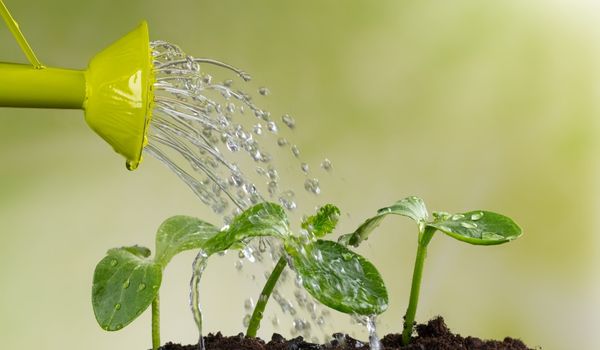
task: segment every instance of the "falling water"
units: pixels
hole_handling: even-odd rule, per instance
[[[144,151],[162,162],[186,184],[204,204],[223,217],[224,225],[228,225],[233,217],[252,205],[269,199],[277,201],[290,212],[299,208],[294,190],[285,187],[279,171],[274,164],[274,157],[263,146],[269,141],[278,150],[287,149],[289,156],[298,162],[298,169],[305,177],[303,188],[310,194],[317,195],[321,192],[319,179],[313,176],[307,163],[302,162],[300,148],[279,133],[283,129],[295,130],[296,122],[292,115],[284,114],[277,118],[254,103],[252,94],[235,87],[238,82],[245,83],[252,79],[248,74],[232,66],[215,60],[188,56],[175,45],[162,41],[151,42],[155,76],[154,93],[154,110],[148,134],[149,142]],[[198,284],[208,257],[201,250],[194,261],[190,297],[191,308],[200,334],[199,346],[203,348],[202,327],[202,317],[199,304]],[[292,302],[276,290],[272,296],[280,306],[283,313],[289,313],[293,318],[292,333],[310,336],[311,322],[298,316],[297,311]],[[249,245],[240,252],[240,259],[263,261],[263,253],[268,252],[276,262],[281,252],[280,243],[262,238],[257,249]],[[307,311],[317,326],[322,327],[328,313],[326,309],[319,312],[316,302],[303,291],[300,283],[296,283],[295,297],[299,307]],[[217,80],[208,73],[208,66],[218,70],[220,74],[234,74],[238,79]],[[330,160],[324,159],[320,166],[323,171],[330,171],[332,167]],[[257,92],[261,96],[268,96],[270,91],[262,86]],[[242,168],[258,174],[259,182],[255,181]],[[242,270],[243,260],[236,262],[237,270]],[[287,272],[280,279],[285,280]]]

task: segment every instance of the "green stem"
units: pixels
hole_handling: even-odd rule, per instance
[[[152,303],[152,346],[153,350],[157,350],[161,345],[160,338],[160,318],[159,305],[160,303],[159,298],[158,293]]]
[[[428,226],[420,233],[416,258],[413,273],[409,303],[404,319],[404,324],[402,336],[402,344],[406,345],[410,342],[416,313],[420,290],[424,263],[427,253],[427,247],[435,231],[434,228]]]
[[[256,337],[257,331],[260,325],[260,323],[263,317],[264,310],[271,294],[283,270],[288,263],[283,255],[279,260],[276,265],[263,288],[259,297],[255,308],[251,317],[247,331],[245,336],[252,337]]]

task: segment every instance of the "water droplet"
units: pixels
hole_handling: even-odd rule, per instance
[[[119,303],[115,304],[114,308],[115,310],[119,310],[121,309],[121,305],[122,304]]]
[[[267,124],[267,128],[270,132],[275,133],[279,132],[278,131],[278,128],[276,123],[272,121],[269,121]]]
[[[262,237],[259,241],[259,251],[262,253],[266,252],[267,248],[265,240]]]
[[[231,87],[233,85],[233,81],[232,79],[228,79],[224,81],[223,84],[223,85],[227,87]]]
[[[246,314],[244,317],[242,322],[244,327],[248,327],[250,323],[251,317],[249,314]]]
[[[128,278],[123,284],[123,288],[125,289],[129,288],[130,284],[130,280]]]
[[[292,150],[292,154],[297,158],[300,156],[300,152],[299,148],[295,145],[293,145],[291,149]]]
[[[253,132],[257,135],[261,135],[262,133],[262,126],[259,122],[258,124],[254,125],[253,130]]]
[[[306,163],[301,163],[301,170],[306,174],[308,174],[309,170],[309,165]]]
[[[305,183],[304,184],[305,190],[311,193],[319,195],[317,194],[319,194],[321,190],[320,189],[319,180],[315,178],[311,179],[306,179]]]
[[[332,164],[330,160],[326,158],[326,159],[323,160],[321,164],[321,168],[327,171],[331,171],[332,169]]]
[[[280,322],[278,317],[274,315],[273,317],[272,315],[271,322],[274,327],[278,327],[279,326],[279,322]]]
[[[110,265],[113,267],[115,267],[118,263],[119,262],[115,259],[113,259],[110,261]]]
[[[247,310],[252,310],[254,307],[254,303],[252,299],[253,298],[249,298],[244,301],[244,308]]]
[[[289,190],[280,194],[279,201],[281,205],[285,208],[289,210],[292,210],[296,208],[296,204],[294,200],[295,195],[293,191]]]
[[[295,123],[296,123],[294,118],[288,114],[284,114],[281,119],[282,119],[282,121],[288,128],[293,129],[295,128]]]
[[[471,215],[471,220],[474,221],[480,220],[484,215],[484,213],[482,212],[477,212],[479,213],[475,213]]]
[[[236,270],[241,271],[243,267],[243,261],[241,260],[237,260],[239,261],[236,261],[234,265],[236,269]]]
[[[465,216],[461,214],[454,214],[456,215],[452,215],[451,220],[455,221],[463,219]]]
[[[258,90],[259,94],[265,96],[269,95],[270,94],[270,90],[268,88],[264,87],[260,87]]]
[[[461,226],[468,229],[473,229],[477,228],[477,225],[475,223],[465,222],[464,221],[460,223]]]
[[[203,82],[206,84],[210,84],[212,81],[212,76],[208,74],[205,74],[203,77]]]
[[[142,283],[141,282],[138,286],[137,291],[139,292],[143,291],[146,287],[146,284]]]
[[[279,138],[277,141],[278,146],[282,147],[287,145],[288,143],[287,139],[283,138]]]
[[[481,238],[481,239],[486,240],[498,240],[502,241],[507,239],[503,236],[492,232],[483,232]]]

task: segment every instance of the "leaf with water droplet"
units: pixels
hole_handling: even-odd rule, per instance
[[[322,237],[332,232],[335,228],[338,222],[340,214],[340,210],[335,205],[331,204],[327,204],[319,208],[318,212],[314,215],[307,218],[302,223],[302,228],[308,230],[309,226],[312,228],[311,232],[317,237]]]
[[[220,229],[211,224],[194,217],[181,215],[174,216],[164,221],[159,228],[156,237],[156,261],[160,263],[163,267],[177,254],[183,251],[202,248],[204,243],[220,232]]]
[[[441,231],[446,234],[458,240],[472,244],[479,245],[493,245],[505,243],[518,238],[522,233],[521,228],[511,219],[503,215],[492,212],[478,210],[440,218],[426,225]]]
[[[145,310],[152,302],[158,293],[158,289],[148,288],[142,290],[128,286],[151,285],[160,285],[162,278],[162,269],[160,265],[149,258],[150,250],[144,247],[135,246],[112,249],[108,251],[106,256],[97,264],[94,274],[92,292],[92,303],[95,316],[97,321],[102,328],[109,331],[116,331],[127,325],[139,316],[139,310]]]
[[[388,296],[383,280],[375,267],[363,257],[351,251],[342,245],[332,241],[318,240],[311,244],[304,246],[308,251],[319,250],[325,263],[312,258],[313,254],[303,254],[299,252],[294,244],[286,244],[286,249],[292,260],[293,266],[301,278],[303,286],[311,295],[325,305],[341,312],[352,314],[368,315],[379,314],[386,310],[388,306]],[[290,239],[287,243],[292,243]]]
[[[288,220],[287,216],[283,207],[274,203],[266,202],[262,202],[251,207],[234,218],[227,230],[221,232],[210,239],[203,245],[203,249],[210,255],[223,250],[228,249],[233,246],[238,247],[244,239],[253,237],[268,236],[273,236],[285,239],[290,234]]]
[[[414,196],[410,196],[398,201],[390,206],[379,209],[376,216],[368,219],[358,227],[356,231],[350,234],[341,236],[339,240],[340,241],[356,247],[363,241],[367,239],[370,234],[381,222],[386,215],[391,214],[406,216],[414,220],[419,224],[420,230],[424,227],[424,223],[428,218],[428,212],[423,200]]]

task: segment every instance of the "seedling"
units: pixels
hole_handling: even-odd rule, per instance
[[[336,242],[317,239],[332,231],[336,224],[339,210],[331,205],[323,207],[318,214],[306,220],[303,225],[310,235],[300,237],[292,235],[284,209],[279,205],[271,203],[260,203],[248,209],[235,218],[229,226],[220,230],[215,226],[193,217],[177,216],[166,220],[159,228],[156,240],[156,255],[153,259],[148,248],[136,246],[111,249],[96,267],[92,292],[92,302],[97,321],[103,329],[111,331],[119,330],[131,322],[152,304],[152,339],[153,349],[160,347],[159,320],[159,290],[164,268],[177,253],[191,249],[201,249],[194,263],[194,275],[191,282],[191,301],[197,326],[201,332],[202,319],[198,304],[198,288],[200,276],[208,258],[213,254],[227,250],[243,248],[250,238],[265,236],[273,237],[282,241],[285,249],[262,293],[261,303],[257,304],[251,323],[258,329],[267,300],[285,265],[289,263],[299,274],[307,291],[324,304],[342,312],[364,315],[379,314],[387,308],[388,299],[386,290],[381,277],[373,265],[364,258]],[[203,348],[202,335],[198,344]]]
[[[108,251],[106,256],[97,264],[94,274],[92,292],[92,303],[96,319],[100,326],[107,331],[117,331],[128,325],[152,304],[152,339],[153,349],[157,349],[160,345],[159,294],[163,271],[171,259],[180,252],[187,250],[200,248],[207,240],[220,232],[218,228],[199,219],[187,216],[175,216],[168,219],[161,224],[156,235],[156,254],[154,258],[150,257],[151,253],[148,248],[137,246],[115,248]]]
[[[364,258],[338,243],[319,239],[332,232],[337,224],[340,212],[338,208],[330,204],[320,207],[316,215],[310,216],[302,223],[303,233],[302,237],[289,236],[284,240],[285,254],[280,258],[269,277],[259,297],[249,323],[246,336],[255,337],[267,303],[273,290],[285,266],[289,263],[301,278],[303,286],[312,296],[323,304],[331,308],[348,314],[369,315],[379,314],[387,309],[388,297],[383,281],[374,266]]]
[[[506,243],[519,237],[522,233],[520,227],[511,219],[500,214],[481,210],[471,211],[452,215],[444,212],[435,212],[430,220],[425,204],[422,199],[413,196],[400,200],[393,205],[378,210],[377,215],[368,219],[354,232],[340,237],[339,242],[357,247],[362,241],[366,240],[371,232],[380,224],[384,217],[390,214],[402,215],[412,219],[418,224],[418,245],[412,280],[409,302],[404,321],[402,340],[405,345],[410,343],[419,295],[422,273],[428,245],[436,231],[440,231],[460,241],[476,245],[494,245]]]

